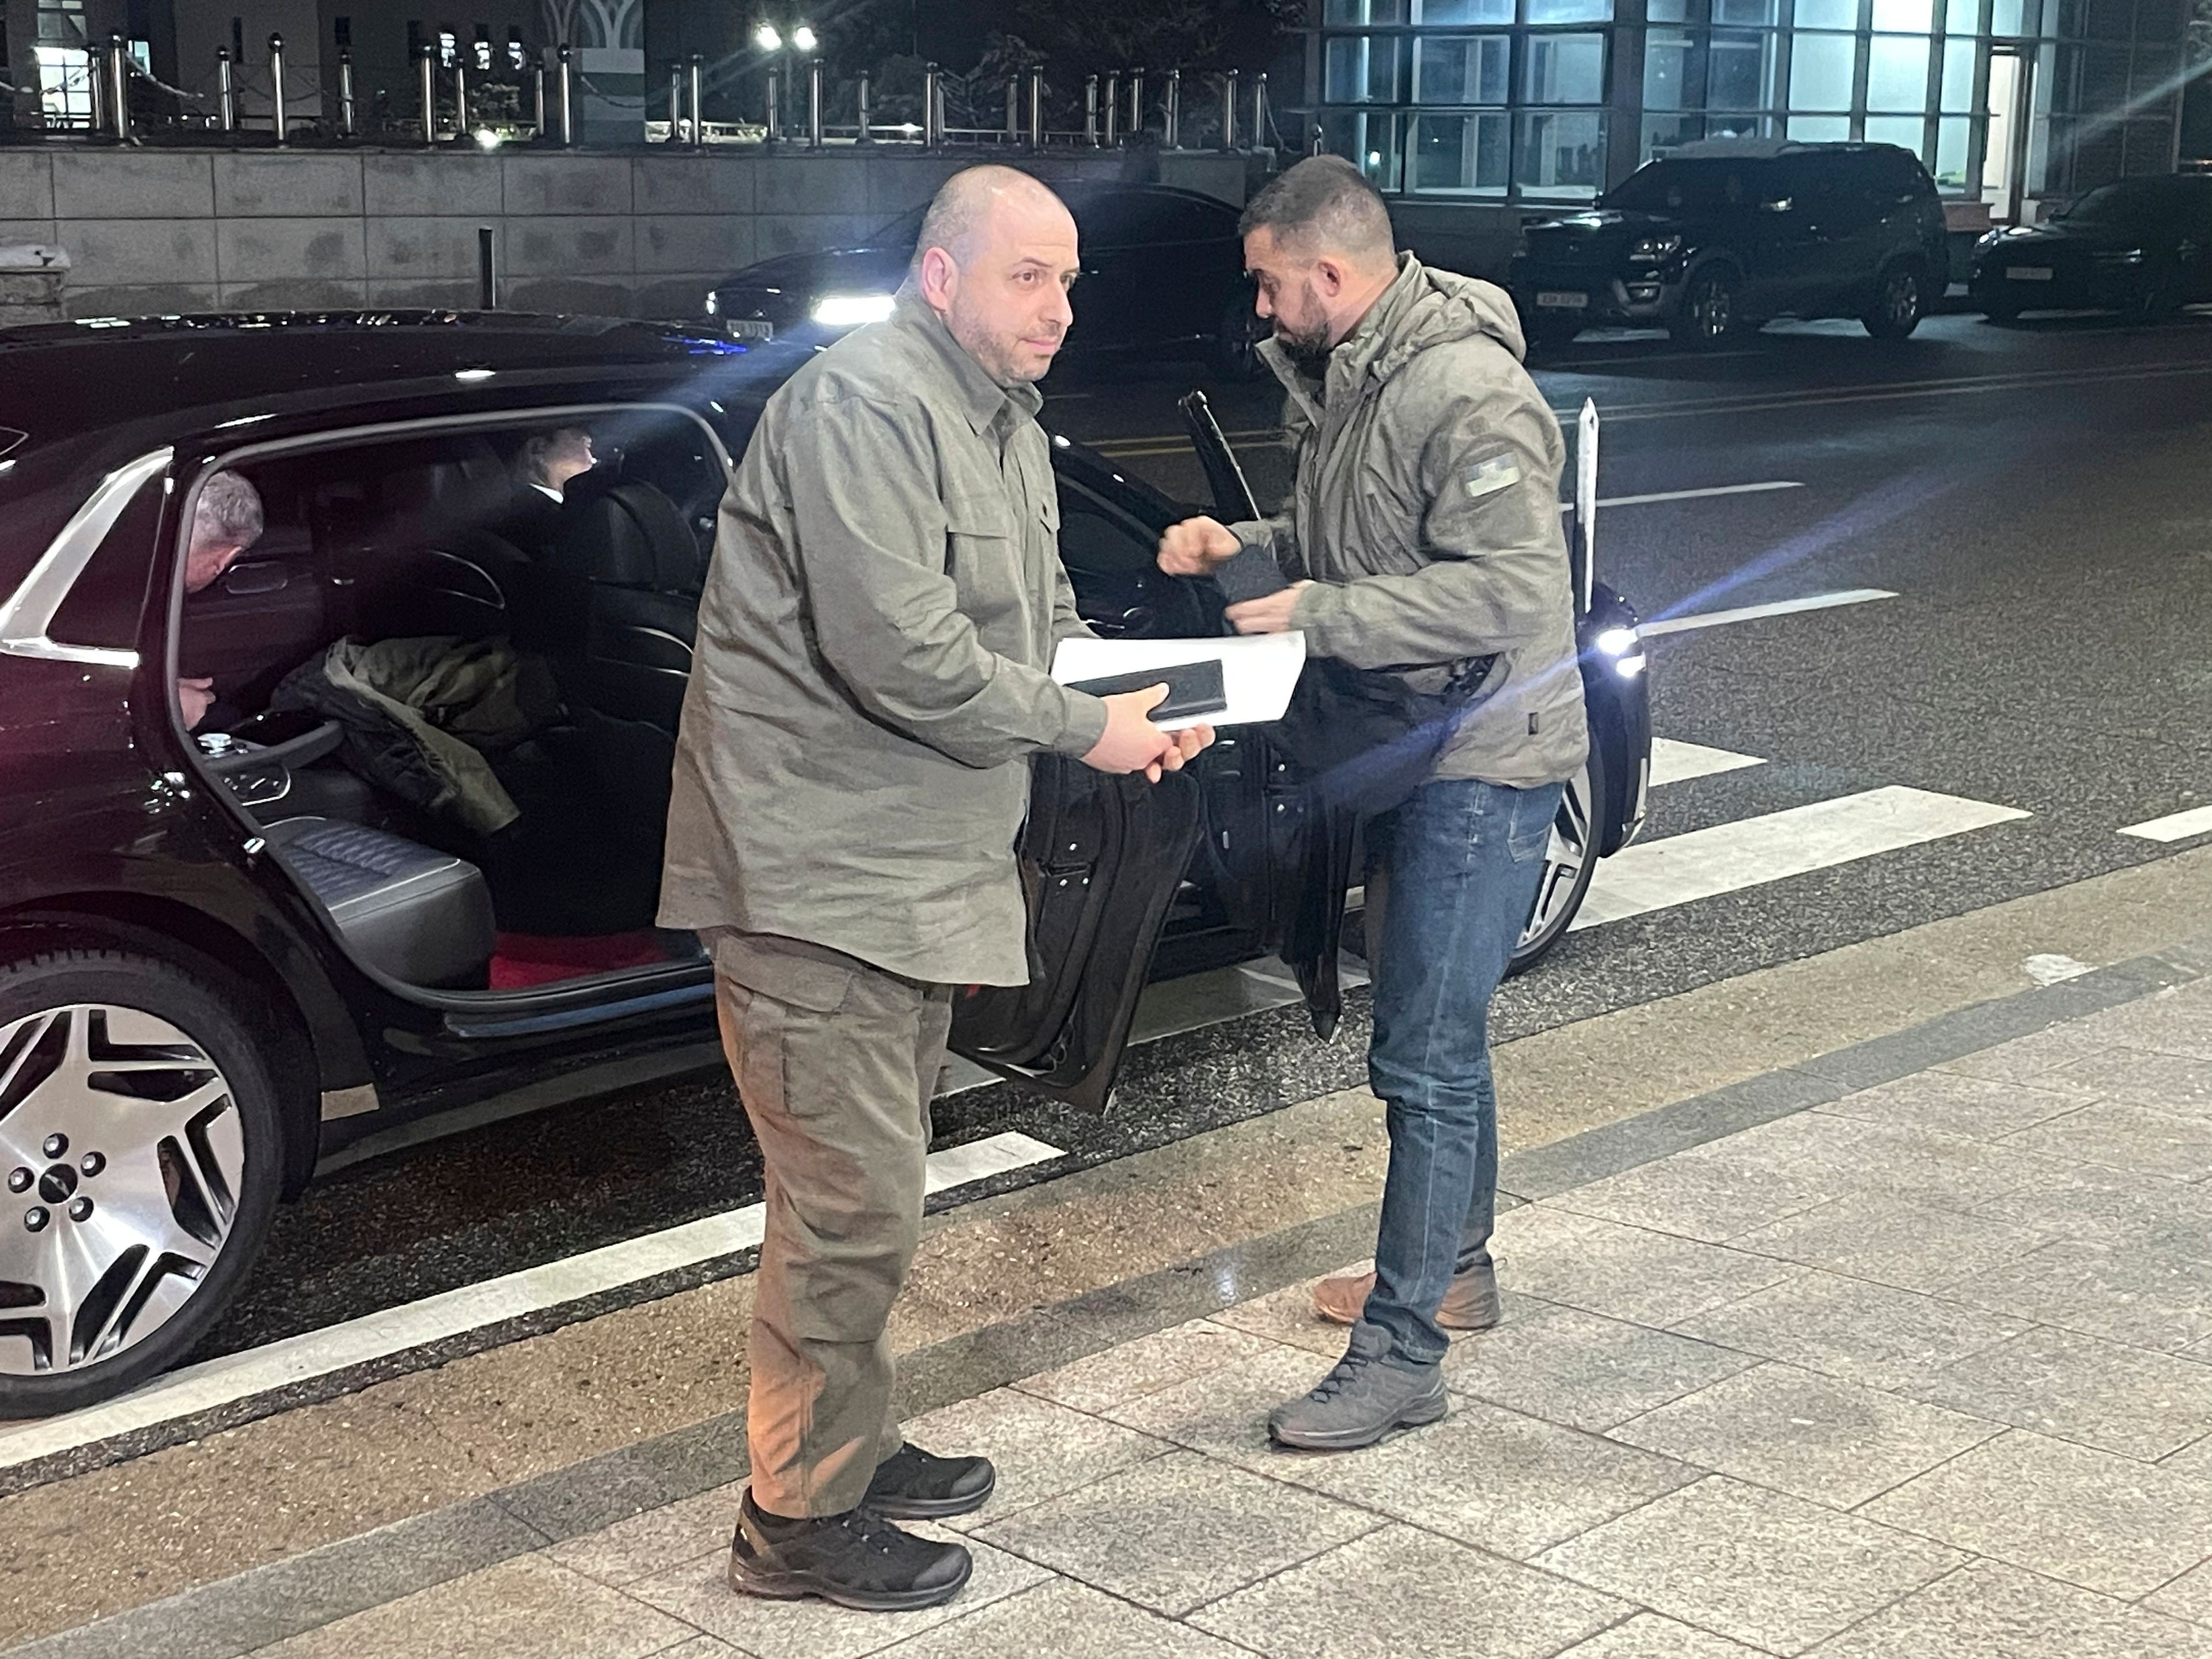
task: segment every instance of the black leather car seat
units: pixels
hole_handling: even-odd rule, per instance
[[[483,988],[497,939],[489,890],[481,872],[471,863],[381,830],[331,818],[301,817],[270,823],[262,832],[279,861],[324,905],[349,947],[367,963],[404,984],[438,988]]]
[[[694,655],[696,611],[707,563],[699,542],[673,501],[654,485],[591,474],[571,482],[563,510],[565,526],[544,588],[550,629],[547,647],[567,705],[586,734],[592,764],[618,836],[632,855],[658,863],[665,828],[677,729]]]
[[[517,592],[527,584],[532,560],[495,532],[511,508],[511,486],[507,469],[488,441],[461,440],[437,455],[386,471],[379,482],[374,568],[366,570],[362,632],[371,638],[447,635],[472,639],[511,632]]]

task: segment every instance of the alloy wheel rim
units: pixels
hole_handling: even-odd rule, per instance
[[[1889,286],[1889,313],[1892,322],[1900,325],[1913,320],[1917,313],[1918,299],[1917,281],[1908,271],[1893,276]]]
[[[143,1011],[106,1005],[74,1005],[42,1011],[0,1028],[0,1376],[39,1376],[82,1370],[137,1346],[175,1316],[207,1279],[230,1235],[242,1192],[246,1155],[242,1121],[228,1083],[206,1051],[176,1025]]]
[[[1568,920],[1565,915],[1591,852],[1590,780],[1587,763],[1563,791],[1561,804],[1552,825],[1537,896],[1517,948],[1529,949]]]
[[[1702,331],[1706,338],[1717,339],[1726,332],[1730,313],[1730,301],[1727,288],[1717,283],[1709,283],[1705,288],[1698,311]]]

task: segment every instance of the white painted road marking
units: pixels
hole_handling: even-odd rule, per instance
[[[1615,507],[1781,491],[1805,488],[1802,481],[1770,481],[1601,498],[1597,503],[1599,508]],[[1561,502],[1560,512],[1569,512],[1571,503]]]
[[[1581,929],[1755,886],[2029,816],[2019,809],[1903,787],[1892,786],[1630,846],[1600,865],[1574,927]]]
[[[1697,778],[1766,764],[1764,758],[1676,740],[1654,738],[1649,784],[1655,788]]]
[[[169,1373],[145,1388],[97,1407],[0,1431],[0,1468],[7,1468],[160,1425],[526,1315],[533,1314],[759,1245],[763,1235],[764,1206],[756,1203]],[[928,1156],[927,1190],[933,1192],[1062,1157],[1061,1150],[1024,1135],[1008,1132]]]
[[[1893,591],[1863,588],[1833,592],[1751,606],[1648,621],[1640,624],[1640,633],[1646,638],[1805,611],[1847,606],[1899,597]]]
[[[2118,833],[2162,843],[2174,842],[2201,834],[2212,833],[2212,805],[2187,810],[2122,829]]]

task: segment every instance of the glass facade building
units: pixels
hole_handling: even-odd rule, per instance
[[[2187,0],[1310,0],[1309,84],[1320,144],[1358,161],[1378,188],[1412,204],[1585,202],[1647,161],[1693,140],[1731,135],[1897,143],[1920,156],[1944,192],[2011,218],[2038,197],[2068,193],[2123,173],[2172,171],[2175,162]]]

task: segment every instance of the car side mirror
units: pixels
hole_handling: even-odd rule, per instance
[[[1759,205],[1761,211],[1771,213],[1785,213],[1794,210],[1794,198],[1786,197],[1762,201]]]

